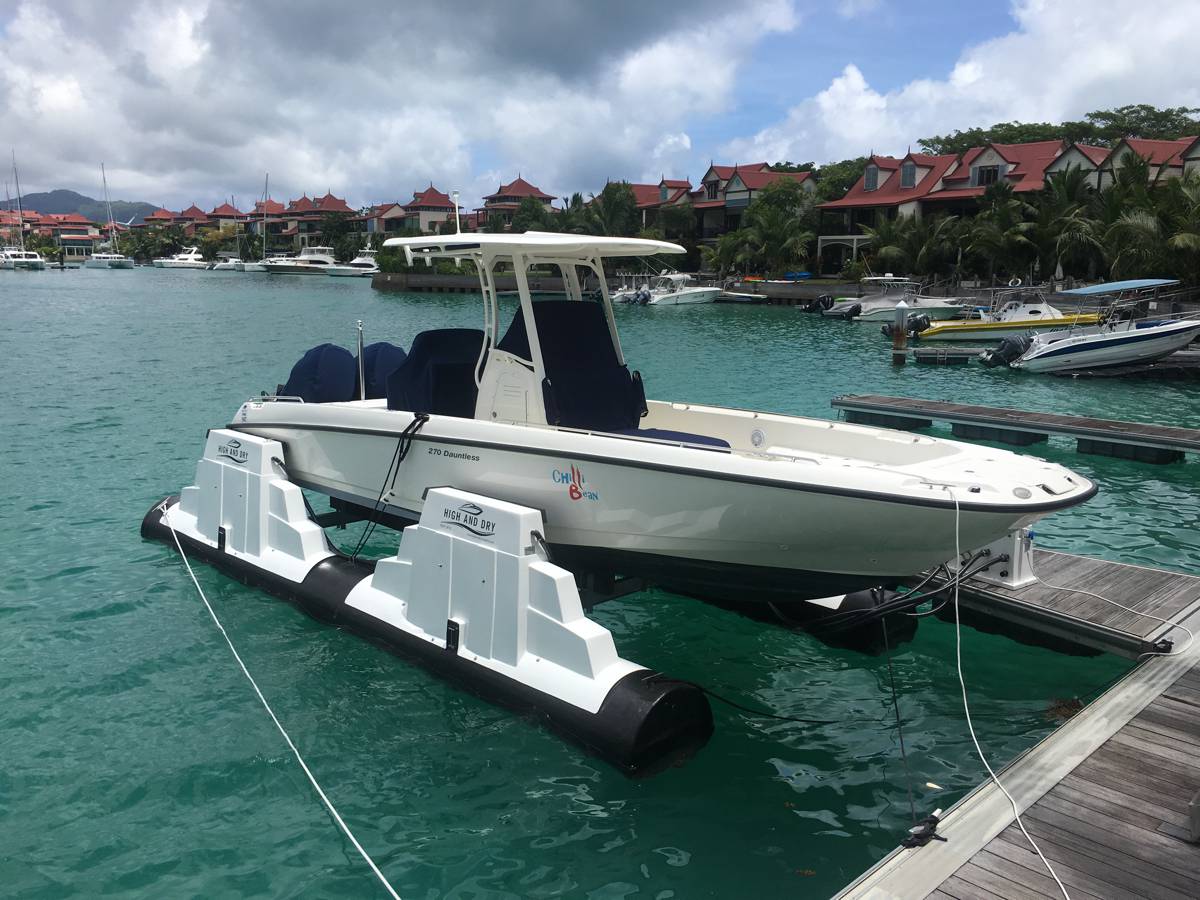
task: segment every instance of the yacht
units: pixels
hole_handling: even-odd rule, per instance
[[[915,312],[922,313],[932,320],[952,319],[964,311],[961,302],[954,298],[938,298],[921,296],[921,282],[888,274],[863,278],[860,282],[861,297],[837,297],[829,307],[821,310],[823,317],[838,318],[867,323],[888,322],[894,317],[896,305],[902,300]]]
[[[332,248],[315,246],[303,248],[297,257],[280,257],[264,260],[263,265],[266,271],[271,274],[293,274],[316,275],[324,274],[325,268],[336,264]]]
[[[1070,326],[1096,324],[1100,316],[1094,312],[1065,313],[1049,304],[1040,292],[1026,290],[1000,291],[989,307],[977,307],[965,312],[961,320],[934,322],[920,318],[921,309],[914,309],[909,321],[909,331],[922,341],[973,341],[988,340],[1011,334],[1021,334],[1058,329]],[[885,327],[884,334],[890,336],[890,328]]]
[[[342,277],[370,277],[380,272],[376,259],[376,251],[365,249],[359,251],[355,258],[345,265],[337,264],[326,266],[324,270],[327,275]]]
[[[197,246],[191,246],[169,257],[157,258],[153,260],[154,267],[176,269],[206,269],[210,267],[210,263],[204,259]]]
[[[430,487],[448,486],[542,510],[551,558],[574,571],[641,577],[683,594],[724,603],[797,603],[894,581],[956,557],[958,548],[980,548],[1055,511],[1081,504],[1097,491],[1093,482],[1060,465],[998,449],[837,421],[647,398],[640,373],[630,369],[621,346],[603,268],[606,259],[686,252],[666,241],[527,232],[391,238],[384,245],[402,250],[407,261],[470,260],[479,274],[485,326],[428,330],[415,335],[407,352],[385,343],[387,363],[326,344],[309,351],[274,395],[256,394],[233,413],[228,429],[282,442],[290,481],[330,497],[341,509],[393,525],[418,520]],[[567,299],[535,299],[528,275],[531,266],[560,269]],[[518,288],[515,303],[495,289],[495,275],[513,271]],[[583,271],[600,286],[595,295],[582,290]]]
[[[40,270],[45,269],[45,262],[40,255],[35,252],[27,250],[21,247],[10,247],[0,248],[0,269],[13,270],[23,269],[28,270]]]
[[[84,261],[83,266],[90,269],[134,269],[134,260],[120,253],[102,251],[93,253]]]

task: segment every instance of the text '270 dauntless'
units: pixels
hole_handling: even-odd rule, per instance
[[[304,403],[284,395],[249,400],[237,411],[229,428],[282,442],[291,480],[347,504],[406,521],[418,520],[428,488],[450,486],[542,510],[553,558],[573,570],[644,577],[679,593],[725,602],[785,604],[880,584],[949,560],[961,549],[981,547],[1050,513],[1078,504],[1096,493],[1092,482],[1059,465],[997,449],[841,422],[646,398],[640,373],[630,370],[622,350],[605,281],[604,259],[683,253],[678,245],[652,240],[531,233],[395,238],[385,242],[413,259],[471,260],[479,273],[484,327],[425,331],[416,335],[408,352],[387,345],[362,371],[349,352],[328,346],[311,352],[282,393],[307,393]],[[533,269],[561,274],[565,299],[535,299],[527,281]],[[516,310],[504,310],[494,282],[499,270],[513,272],[518,288]],[[413,444],[397,475],[391,470],[402,438]]]

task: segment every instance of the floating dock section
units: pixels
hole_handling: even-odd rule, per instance
[[[1021,819],[1073,897],[1119,898],[1191,898],[1200,896],[1200,823],[1196,808],[1200,786],[1200,644],[1191,643],[1178,655],[1152,658],[1124,678],[1059,729],[997,773],[1023,815]],[[1016,824],[1011,804],[990,780],[953,806],[938,822],[939,840],[916,848],[896,850],[838,894],[837,898],[941,898],[1051,898],[1063,895]],[[1193,614],[1182,624],[1200,629],[1200,616]]]
[[[935,420],[950,423],[954,436],[966,439],[995,441],[1018,446],[1026,446],[1045,441],[1052,435],[1076,438],[1078,452],[1161,464],[1183,460],[1184,454],[1200,452],[1200,429],[1113,420],[882,395],[841,395],[830,402],[849,422],[909,430],[929,429]]]

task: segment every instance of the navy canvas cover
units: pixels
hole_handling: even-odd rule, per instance
[[[546,375],[544,391],[549,424],[598,431],[619,431],[637,427],[645,397],[625,365],[619,362],[602,305],[596,302],[575,300],[544,300],[532,304]],[[531,358],[523,314],[519,310],[497,348],[526,359]]]
[[[415,338],[406,359],[388,378],[386,394],[388,408],[428,414],[473,418],[477,395],[475,373],[485,336],[479,329],[438,329],[419,333]]]
[[[387,397],[387,378],[406,361],[407,355],[402,348],[387,342],[377,342],[363,348],[363,371],[365,383],[365,399],[378,399]]]
[[[357,398],[357,365],[355,357],[346,349],[329,342],[310,349],[295,365],[280,393],[286,396],[297,396],[309,403],[344,402]]]

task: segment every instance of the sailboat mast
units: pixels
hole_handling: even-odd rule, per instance
[[[18,230],[20,249],[25,251],[23,221],[23,211],[19,181],[19,176],[17,170],[15,159],[15,148],[12,152],[13,169],[14,179],[17,197],[18,213]]]
[[[102,179],[106,205],[110,227],[110,241],[113,253],[119,253],[119,246],[116,226],[111,207],[111,203],[107,186],[105,167],[102,162]]]
[[[262,216],[262,259],[264,262],[267,258],[267,204],[269,196],[269,173],[265,174]]]

